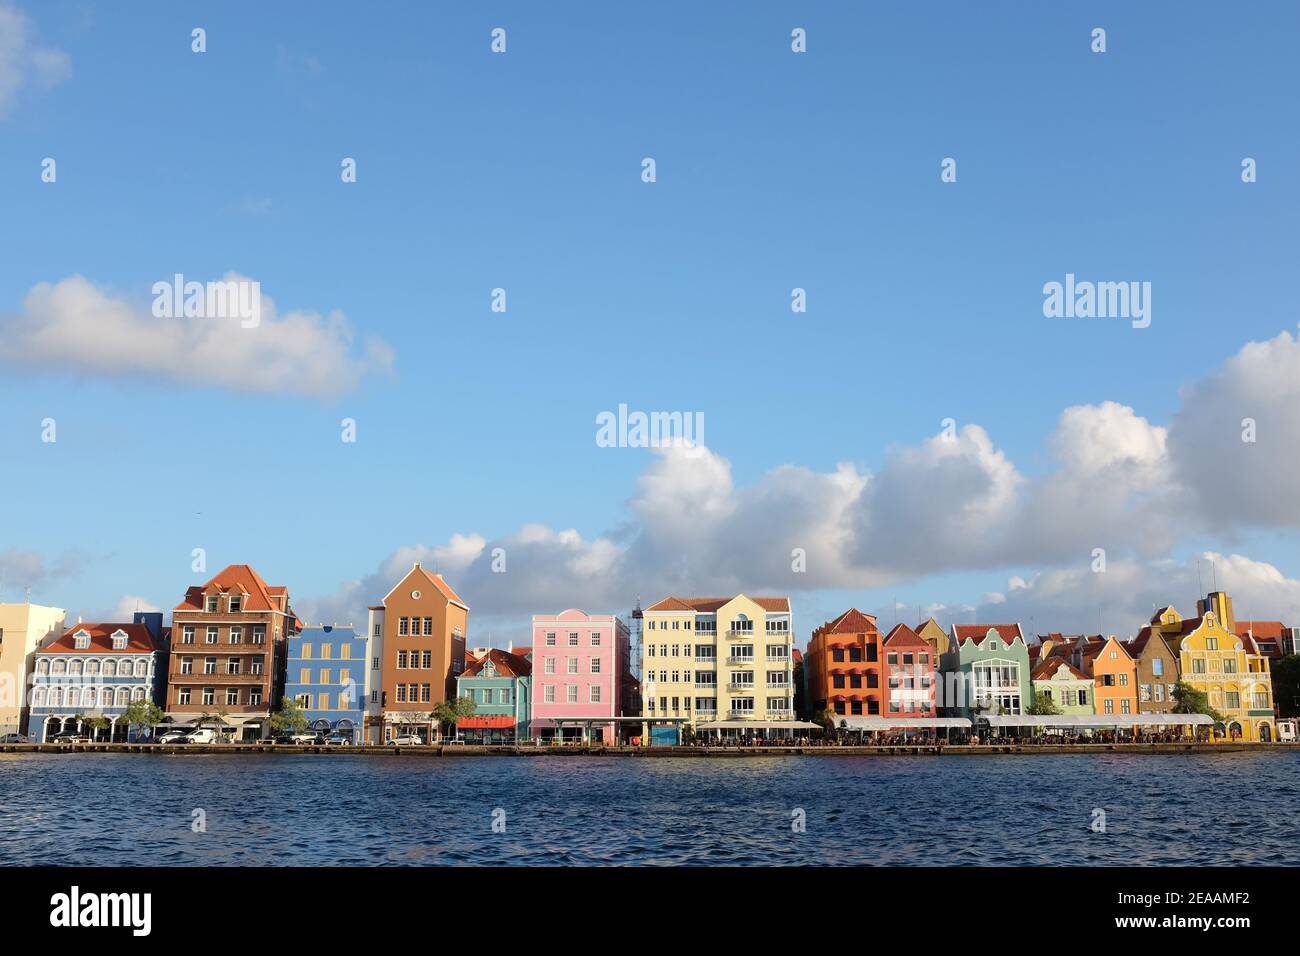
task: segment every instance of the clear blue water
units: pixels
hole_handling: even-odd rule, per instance
[[[101,865],[594,864],[1187,865],[1300,864],[1294,809],[1300,794],[1300,752],[1274,752],[1200,755],[1109,755],[701,758],[277,756],[0,755],[0,863]],[[1106,833],[1093,832],[1094,807],[1106,811]],[[206,814],[206,832],[193,832],[194,810]],[[494,810],[504,810],[505,832],[493,832]],[[807,832],[795,832],[791,824],[801,808]]]

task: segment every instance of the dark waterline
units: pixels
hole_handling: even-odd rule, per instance
[[[1257,752],[1198,755],[1082,755],[700,759],[260,756],[0,755],[0,863],[68,865],[619,865],[1234,865],[1300,865],[1293,808],[1300,793],[1300,753]],[[1093,832],[1094,808],[1105,810],[1106,833]],[[194,810],[206,813],[206,832],[193,832]],[[505,811],[505,833],[491,829],[497,809]],[[806,833],[791,829],[798,809],[806,815]]]

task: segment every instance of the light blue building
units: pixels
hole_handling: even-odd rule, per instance
[[[79,623],[66,629],[62,635],[34,652],[27,735],[35,742],[45,742],[61,733],[78,733],[100,741],[129,742],[148,731],[128,726],[124,718],[128,704],[135,700],[159,700],[165,684],[167,636],[162,626],[162,613],[135,613],[133,623]],[[88,721],[99,717],[108,720],[108,726],[94,729]]]
[[[483,649],[467,656],[465,669],[457,679],[457,695],[474,699],[476,705],[475,716],[462,719],[457,726],[457,733],[464,739],[478,743],[508,743],[529,737],[531,705],[531,663],[525,656],[497,649]]]
[[[361,744],[365,705],[368,694],[368,637],[359,634],[350,626],[321,625],[307,628],[288,636],[285,696],[298,702],[307,714],[310,730],[326,735],[337,733],[345,734],[353,744]]]

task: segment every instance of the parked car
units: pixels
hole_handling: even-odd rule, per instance
[[[350,746],[353,742],[351,733],[331,733],[325,740],[325,745],[340,746]]]
[[[63,744],[80,743],[88,743],[90,738],[83,734],[69,732],[67,733],[62,733],[50,738],[50,742]]]
[[[320,740],[317,734],[309,732],[299,732],[297,733],[285,733],[278,735],[275,739],[275,743],[282,744],[300,745],[317,743]]]
[[[187,734],[183,737],[181,742],[188,744],[208,744],[215,743],[217,739],[215,732],[208,728],[199,728]]]
[[[418,734],[397,734],[387,742],[391,746],[423,745],[425,742]]]
[[[160,744],[174,744],[182,742],[190,732],[189,730],[171,730],[164,733],[157,738],[156,742]]]
[[[23,734],[13,733],[8,733],[0,736],[0,744],[23,744],[30,743],[29,738]]]

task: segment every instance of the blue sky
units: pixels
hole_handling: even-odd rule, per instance
[[[279,311],[342,312],[357,337],[385,342],[394,361],[328,398],[187,384],[139,366],[120,372],[0,349],[1,555],[10,554],[4,593],[100,614],[129,594],[169,608],[191,582],[190,549],[205,547],[212,567],[249,562],[320,615],[363,608],[395,551],[441,548],[458,532],[506,542],[531,523],[625,543],[645,529],[630,500],[657,457],[647,450],[596,447],[594,415],[618,407],[704,412],[708,449],[728,462],[736,488],[757,487],[783,463],[825,474],[850,461],[865,474],[936,434],[944,417],[981,428],[1028,482],[1056,472],[1050,439],[1064,408],[1114,402],[1161,429],[1180,411],[1180,389],[1206,379],[1247,344],[1295,331],[1297,10],[1293,4],[817,4],[661,4],[652,9],[585,4],[387,4],[373,10],[327,4],[2,3],[24,18],[23,48],[4,47],[21,82],[0,90],[0,319],[21,317],[31,288],[81,275],[103,295],[148,309],[151,284],[178,272],[203,282],[233,272],[256,279]],[[803,631],[848,605],[973,605],[1008,582],[1074,566],[1049,551],[1017,548],[846,586],[844,573],[784,581],[759,573],[749,587],[795,591]],[[549,612],[572,603],[615,612],[667,585],[651,558],[584,592],[581,555],[560,575],[523,550],[499,583],[449,561],[446,572],[500,634],[518,625],[520,608],[474,580],[528,589]],[[1202,548],[1273,565],[1288,583],[1260,616],[1290,611],[1296,573],[1295,502],[1264,518],[1209,520],[1150,550],[1134,539],[1097,542],[1115,555],[1185,563]],[[1153,283],[1153,324],[1044,318],[1041,287],[1067,274]],[[728,583],[711,549],[681,555],[700,591]],[[1095,601],[1070,594],[1051,627],[1085,626]],[[1110,631],[1133,627],[1130,587],[1102,609]],[[751,539],[720,550],[787,549],[754,520]],[[1213,512],[1219,500],[1203,489],[1175,515]],[[60,50],[67,68],[47,70],[35,50]],[[491,288],[507,289],[508,313],[489,312]],[[942,158],[957,158],[958,182],[939,183]],[[790,52],[791,28],[808,30],[808,53]],[[339,441],[340,418],[356,418],[358,442]],[[507,29],[507,53],[489,52],[491,28]],[[358,182],[340,183],[341,158],[357,159]],[[1258,160],[1258,183],[1240,182],[1244,156]],[[57,159],[58,182],[40,182],[42,158]],[[794,286],[807,288],[808,312],[789,310]],[[207,53],[190,51],[193,27],[207,29]],[[1106,28],[1107,52],[1091,53],[1089,32]],[[58,442],[39,442],[44,418],[57,420]],[[656,158],[657,183],[640,181],[644,156]],[[936,553],[950,543],[923,526]],[[884,566],[892,542],[872,541]]]

